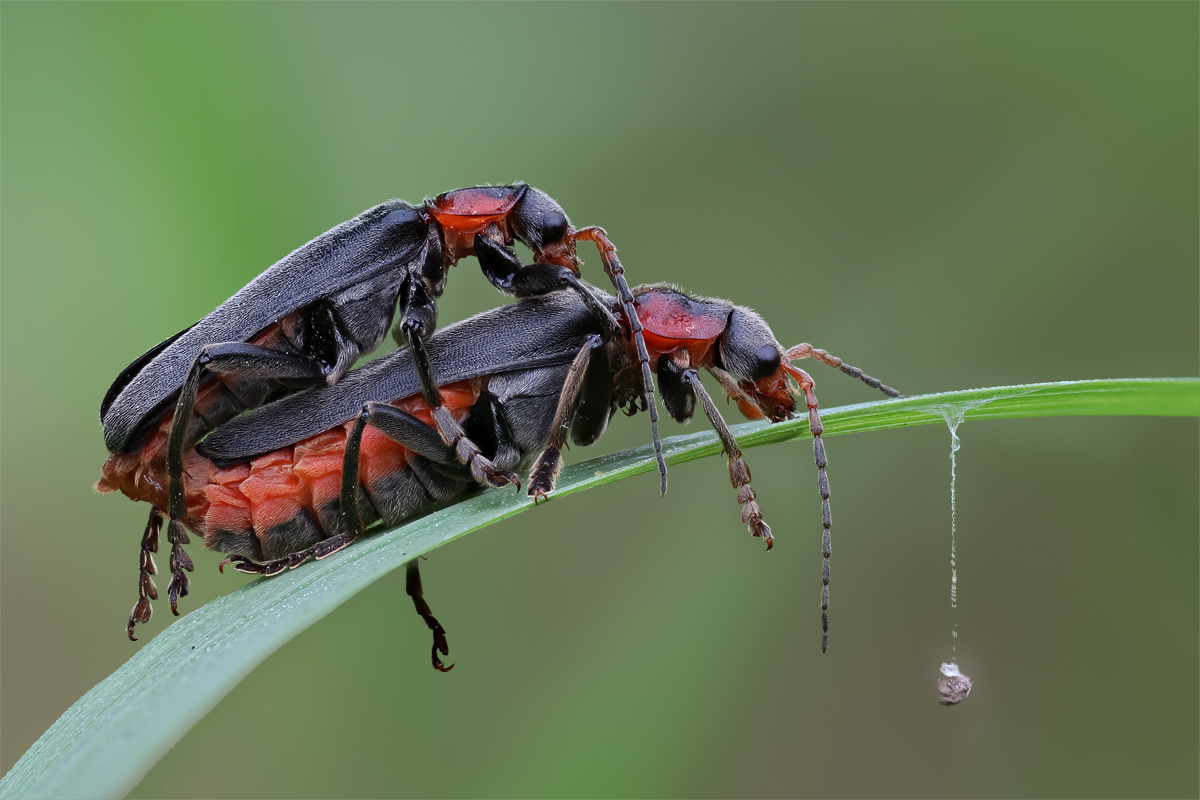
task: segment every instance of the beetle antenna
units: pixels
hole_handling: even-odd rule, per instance
[[[663,455],[658,426],[658,410],[648,352],[644,340],[643,327],[636,313],[636,301],[624,276],[624,270],[616,254],[616,249],[603,229],[596,225],[573,232],[572,239],[593,242],[598,248],[604,268],[617,291],[622,309],[629,323],[642,374],[643,389],[650,416],[654,449],[661,480],[660,493],[665,496],[667,489],[667,469]]]
[[[846,364],[839,358],[830,354],[823,350],[814,348],[809,343],[802,343],[786,351],[786,357],[790,360],[799,360],[807,358],[812,358],[831,367],[838,369],[850,376],[860,380],[869,386],[879,390],[889,397],[894,398],[903,398],[902,394],[865,373],[859,368]]]

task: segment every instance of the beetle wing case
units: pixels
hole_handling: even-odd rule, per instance
[[[372,208],[313,239],[273,265],[213,311],[209,316],[168,343],[133,376],[106,407],[102,420],[106,445],[110,452],[121,452],[142,421],[176,393],[203,347],[217,342],[242,342],[298,308],[367,279],[402,262],[413,262],[424,258],[428,227],[414,208],[403,201],[393,200]]]
[[[558,292],[498,308],[444,328],[429,338],[430,359],[440,384],[572,362],[587,336],[600,332],[600,323],[574,292]],[[302,391],[246,413],[216,429],[197,446],[200,453],[219,462],[237,461],[284,447],[355,418],[366,401],[387,402],[418,393],[421,388],[410,347],[402,348],[348,374],[336,385]]]

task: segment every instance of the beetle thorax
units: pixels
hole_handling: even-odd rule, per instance
[[[656,369],[660,356],[669,356],[675,365],[683,369],[711,367],[714,362],[716,342],[725,331],[730,306],[723,302],[692,298],[671,287],[650,287],[637,295],[637,314],[642,326],[652,369]]]

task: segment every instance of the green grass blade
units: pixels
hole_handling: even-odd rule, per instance
[[[0,782],[0,798],[120,797],[127,793],[176,742],[249,672],[283,644],[373,582],[405,562],[440,545],[532,507],[525,495],[510,490],[483,492],[403,526],[375,535],[328,559],[242,587],[181,618],[150,642],[123,666],[77,701],[33,746]],[[828,409],[822,413],[826,435],[926,424],[943,424],[942,409],[966,409],[966,419],[1068,415],[1119,415],[1200,416],[1200,378],[1062,382],[953,392]],[[555,499],[654,469],[652,448],[645,446],[589,460],[563,471]],[[808,437],[806,418],[778,424],[748,423],[732,428],[744,448]],[[668,463],[680,463],[720,453],[720,445],[710,431],[668,438],[663,443]]]

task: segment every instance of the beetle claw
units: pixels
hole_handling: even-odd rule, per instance
[[[450,671],[454,668],[455,664],[446,665],[441,660],[438,653],[438,645],[435,643],[432,649],[432,664],[435,669],[441,672],[445,673]]]
[[[261,565],[242,555],[235,554],[227,557],[219,564],[219,569],[223,574],[225,565],[232,565],[236,571],[246,574],[261,574],[265,573],[267,568],[265,565]]]

